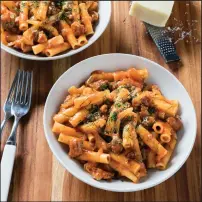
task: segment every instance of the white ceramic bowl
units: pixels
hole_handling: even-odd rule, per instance
[[[45,106],[43,119],[44,123],[45,136],[52,151],[61,164],[73,175],[82,181],[90,185],[101,189],[120,192],[128,192],[146,189],[152,187],[161,183],[176,173],[185,162],[189,155],[193,147],[196,135],[196,117],[194,107],[190,98],[187,92],[181,83],[168,71],[159,65],[147,59],[133,55],[119,54],[110,54],[106,55],[101,55],[87,59],[75,65],[65,72],[57,81],[52,88],[47,98]],[[180,103],[180,113],[184,127],[178,134],[178,141],[173,155],[167,169],[163,171],[155,170],[148,172],[148,176],[144,178],[137,184],[127,181],[115,180],[110,182],[94,180],[80,165],[77,161],[71,159],[60,144],[51,130],[52,124],[52,117],[58,110],[60,105],[64,100],[67,94],[67,90],[70,86],[74,85],[78,86],[87,79],[92,71],[99,70],[108,71],[125,70],[132,66],[140,69],[143,68],[147,68],[149,72],[149,77],[148,82],[153,83],[158,85],[165,96],[170,99],[177,99]]]
[[[67,51],[55,56],[51,57],[50,57],[35,55],[31,53],[24,53],[20,51],[10,47],[6,46],[5,45],[1,43],[1,48],[7,52],[18,57],[31,60],[47,61],[52,60],[60,59],[74,55],[82,51],[88,47],[92,44],[100,37],[107,27],[108,23],[109,24],[111,16],[111,1],[99,1],[99,21],[95,28],[95,32],[93,36],[92,36],[88,39],[88,43],[80,48],[73,50]]]

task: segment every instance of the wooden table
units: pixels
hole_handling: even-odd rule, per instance
[[[183,22],[184,30],[192,30],[192,36],[180,41],[176,45],[178,54],[180,55],[183,65],[177,64],[173,64],[169,66],[165,63],[151,39],[146,33],[144,25],[133,17],[128,17],[129,1],[112,2],[112,16],[110,24],[105,32],[96,43],[84,51],[72,57],[51,62],[40,62],[24,60],[13,56],[3,51],[1,53],[1,110],[10,86],[17,69],[18,68],[34,71],[33,101],[31,112],[21,122],[18,131],[18,144],[17,153],[10,192],[9,199],[15,201],[51,201],[138,201],[200,201],[200,195],[201,139],[200,127],[201,117],[200,111],[201,109],[201,68],[201,45],[200,40],[201,34],[200,19],[201,13],[200,6],[201,2],[176,2],[169,24],[172,26],[176,23],[176,19]],[[182,83],[190,94],[196,110],[198,123],[197,136],[195,144],[191,154],[187,161],[179,171],[172,177],[165,182],[153,188],[142,191],[130,193],[117,193],[109,192],[97,189],[85,184],[74,177],[65,170],[55,158],[49,148],[44,135],[42,116],[45,102],[49,91],[58,77],[70,67],[76,63],[87,58],[97,55],[116,52],[139,55],[154,61],[160,64],[174,74]],[[1,147],[1,152],[11,129],[12,123],[11,121],[5,129]],[[175,40],[179,37],[175,35]]]

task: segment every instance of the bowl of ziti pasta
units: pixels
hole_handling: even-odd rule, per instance
[[[75,1],[53,0],[51,1],[1,1],[1,48],[11,54],[25,59],[46,61],[59,59],[73,55],[85,49],[95,42],[100,37],[107,27],[111,16],[111,1]]]
[[[51,150],[62,165],[73,175],[80,180],[92,186],[106,190],[120,192],[131,192],[146,189],[157,185],[163,182],[175,174],[185,162],[189,155],[195,142],[196,132],[196,119],[195,110],[191,100],[187,92],[181,83],[167,70],[163,67],[147,59],[133,55],[121,54],[114,54],[100,55],[85,60],[75,65],[68,70],[56,81],[49,94],[46,101],[43,120],[45,135]]]

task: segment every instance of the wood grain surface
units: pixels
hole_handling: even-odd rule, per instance
[[[200,201],[201,153],[201,83],[201,1],[176,2],[168,26],[175,27],[176,23],[182,22],[183,26],[183,30],[191,31],[190,35],[176,43],[177,52],[181,58],[181,63],[169,65],[166,64],[151,39],[147,34],[144,25],[135,18],[128,16],[129,6],[129,1],[114,1],[112,4],[112,15],[110,24],[103,35],[92,45],[87,49],[80,53],[72,57],[50,62],[41,62],[24,60],[11,55],[1,50],[1,109],[5,100],[17,69],[33,70],[34,74],[33,101],[30,113],[21,121],[18,129],[17,146],[17,153],[9,197],[9,201]],[[42,120],[45,101],[49,91],[58,77],[74,64],[85,59],[96,55],[116,52],[132,54],[142,56],[158,63],[171,72],[181,81],[191,97],[197,113],[197,120],[198,124],[196,141],[190,156],[184,165],[176,174],[166,181],[155,187],[146,190],[130,193],[117,193],[100,190],[85,184],[74,177],[66,171],[52,154],[45,139]],[[1,152],[11,129],[12,120],[6,126],[1,144]],[[180,37],[177,32],[174,37],[175,42]],[[3,119],[3,113],[1,110],[1,120]]]

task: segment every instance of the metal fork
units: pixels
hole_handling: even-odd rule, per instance
[[[16,74],[10,89],[8,95],[8,96],[5,102],[3,109],[5,115],[4,119],[1,124],[0,138],[2,136],[2,132],[6,123],[13,115],[11,112],[11,107],[14,95],[14,93],[16,85],[19,72],[19,69]]]
[[[10,135],[7,141],[4,149],[2,158],[1,163],[1,201],[7,201],[8,194],[9,190],[13,167],[15,157],[16,147],[16,133],[18,124],[21,118],[28,113],[31,103],[32,87],[32,83],[33,77],[32,73],[23,71],[19,71],[17,78],[17,82],[14,94],[14,97],[13,102],[11,108],[11,113],[14,115],[15,119]]]

